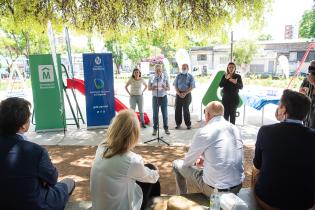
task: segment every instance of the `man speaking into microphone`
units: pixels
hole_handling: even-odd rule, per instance
[[[167,104],[168,104],[166,91],[170,90],[169,82],[167,77],[168,76],[163,73],[162,74],[162,69],[161,65],[156,65],[155,68],[155,74],[149,79],[148,86],[148,90],[152,91],[152,98],[153,120],[153,131],[152,135],[157,135],[158,123],[159,106],[161,109],[163,120],[163,127],[165,131],[165,134],[169,135],[170,134],[168,126],[168,117]]]

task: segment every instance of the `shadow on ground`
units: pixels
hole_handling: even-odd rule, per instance
[[[46,146],[53,162],[58,169],[59,173],[59,178],[70,177],[76,179],[76,188],[71,198],[72,201],[84,201],[91,200],[89,187],[90,181],[90,171],[96,149],[96,146]],[[173,160],[183,158],[188,148],[184,146],[137,146],[134,151],[142,156],[146,163],[151,163],[156,165],[159,169],[162,194],[175,194],[175,184],[174,177],[171,166]],[[254,149],[254,147],[249,146],[245,146],[245,179],[242,187],[250,187],[252,161]]]

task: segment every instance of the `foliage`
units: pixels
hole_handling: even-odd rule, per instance
[[[263,41],[272,40],[272,35],[270,34],[262,34],[258,36],[258,41]]]
[[[19,56],[23,55],[27,57],[31,54],[38,53],[43,53],[47,52],[49,48],[48,39],[47,34],[43,32],[36,25],[23,25],[15,24],[15,21],[11,18],[3,17],[0,21],[0,26],[2,33],[0,37],[0,52],[6,59],[9,68],[11,68],[13,63]]]
[[[271,0],[208,0],[202,1],[180,0],[168,1],[170,0],[131,0],[127,1],[123,0],[70,0],[66,1],[54,0],[45,1],[35,0],[21,0],[17,1],[0,1],[1,16],[8,17],[12,17],[16,23],[23,23],[27,25],[37,24],[45,26],[50,19],[54,25],[66,24],[78,29],[88,32],[96,30],[103,34],[108,33],[123,34],[144,29],[149,30],[163,29],[165,33],[172,34],[177,31],[198,34],[207,34],[220,33],[225,30],[225,25],[229,25],[234,21],[238,22],[242,19],[250,19],[257,24],[263,21],[263,12],[270,6]]]
[[[251,63],[252,60],[258,49],[258,47],[256,43],[252,40],[248,40],[244,39],[236,43],[233,50],[233,58],[236,64],[243,67]],[[244,71],[243,73],[245,73]]]
[[[253,86],[274,87],[279,88],[287,88],[288,85],[291,79],[291,77],[287,79],[278,79],[276,80],[271,77],[270,77],[263,79],[255,77],[244,77],[243,80],[244,85],[248,86],[252,85]],[[297,90],[301,84],[304,78],[305,77],[297,77],[293,82],[290,88]]]
[[[313,9],[305,11],[302,17],[302,20],[300,21],[299,32],[300,37],[307,38],[315,38],[315,7],[313,7]]]
[[[114,39],[110,39],[112,40],[105,41],[105,46],[109,52],[110,51],[112,54],[114,63],[116,67],[116,74],[119,74],[120,72],[120,67],[122,63],[123,59],[123,54],[122,49],[118,41]]]
[[[150,52],[148,40],[142,39],[141,38],[141,37],[136,36],[134,37],[130,37],[129,42],[128,42],[123,46],[123,50],[131,61],[135,64],[135,65],[141,61],[141,59],[146,57],[149,56]]]

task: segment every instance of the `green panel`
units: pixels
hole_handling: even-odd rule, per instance
[[[57,55],[57,61],[59,72],[59,80],[60,88],[58,85],[56,72],[55,72],[51,54],[46,54],[44,55],[31,55],[29,56],[31,75],[34,109],[36,126],[35,131],[58,130],[64,129],[65,125],[65,115],[64,106],[62,85],[61,70],[61,62],[60,55]]]
[[[211,75],[213,76],[212,82],[210,79],[210,85],[204,96],[202,100],[202,103],[205,107],[209,102],[214,101],[221,101],[222,99],[221,95],[220,98],[218,95],[219,84],[222,78],[225,73],[225,71],[220,70],[222,71],[217,71],[215,75]],[[240,97],[240,102],[238,107],[242,106],[243,102],[241,98]],[[221,94],[221,91],[219,89],[220,93]]]

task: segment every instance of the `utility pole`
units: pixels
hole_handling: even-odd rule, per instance
[[[230,62],[233,62],[233,29],[231,32],[231,42],[230,55]]]

